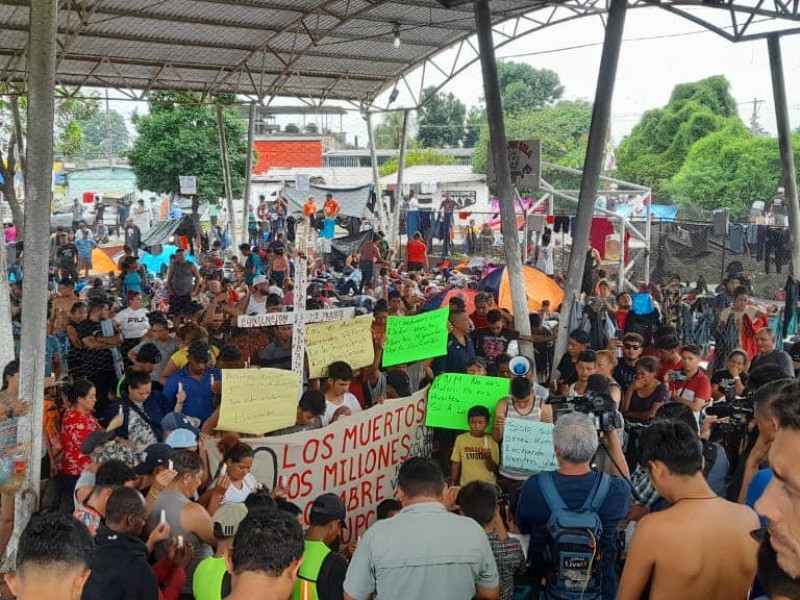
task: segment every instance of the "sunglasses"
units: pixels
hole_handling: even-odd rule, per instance
[[[637,350],[641,348],[641,346],[637,344],[624,344],[623,347],[627,350]]]

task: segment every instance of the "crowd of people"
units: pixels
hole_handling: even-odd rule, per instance
[[[729,342],[713,346],[697,332],[706,314],[691,310],[702,297],[675,282],[637,294],[614,294],[600,264],[588,271],[587,292],[570,323],[559,324],[557,299],[541,298],[542,310],[530,314],[531,335],[520,333],[491,290],[477,291],[482,273],[433,260],[420,234],[397,253],[380,231],[341,261],[314,239],[340,209],[331,196],[319,211],[312,197],[297,216],[281,198],[253,207],[248,242],[233,250],[212,235],[194,244],[195,254],[179,248],[163,272],[151,273],[141,263],[138,243],[125,248],[116,273],[96,278],[83,257],[97,245],[83,224],[54,236],[52,266],[57,275],[47,327],[43,476],[46,502],[19,539],[15,570],[6,575],[7,593],[16,598],[235,599],[532,599],[699,598],[800,598],[799,480],[791,466],[800,453],[800,390],[794,378],[798,352],[786,352],[767,319],[773,311],[752,302],[742,280],[733,276],[708,302],[712,329]],[[349,305],[372,315],[373,363],[356,370],[345,361],[331,362],[323,379],[306,379],[293,426],[263,434],[278,435],[317,429],[421,390],[445,372],[509,379],[509,394],[492,409],[471,407],[460,430],[435,429],[432,456],[409,456],[398,469],[396,496],[377,506],[377,522],[347,546],[341,542],[348,511],[340,496],[320,489],[309,507],[295,505],[280,477],[271,489],[251,473],[257,455],[244,434],[219,430],[223,376],[227,369],[262,368],[292,369],[293,326],[242,329],[237,318],[292,310],[298,293],[307,309]],[[412,316],[437,307],[443,292],[449,292],[446,353],[411,363],[382,368],[388,318]],[[504,463],[503,443],[510,420],[551,425],[555,470],[528,470]],[[19,396],[19,365],[15,360],[3,369],[0,426],[26,414],[30,407]],[[0,495],[0,549],[5,549],[13,528],[14,495]],[[10,286],[13,318],[25,311],[20,283]],[[302,265],[311,274],[308,289],[295,289],[295,271]],[[559,326],[568,330],[567,352],[553,356]],[[208,456],[213,446],[223,458],[217,465]]]

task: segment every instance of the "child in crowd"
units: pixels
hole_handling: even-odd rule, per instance
[[[383,520],[388,519],[394,516],[402,510],[402,504],[396,499],[392,498],[388,498],[379,503],[376,510],[377,520]]]
[[[520,541],[510,537],[500,514],[500,509],[498,503],[499,496],[497,486],[481,481],[473,481],[459,490],[457,501],[461,514],[474,520],[486,531],[496,561],[500,579],[500,600],[512,600],[514,593],[514,577],[525,563],[525,559]]]
[[[350,385],[354,378],[353,370],[345,361],[338,361],[330,364],[328,370],[328,376],[325,394],[326,407],[322,420],[322,427],[326,426],[339,418],[360,412],[362,408],[355,395],[349,392]]]
[[[496,482],[496,474],[499,467],[500,457],[499,445],[492,437],[486,435],[486,430],[489,425],[490,417],[489,410],[483,406],[473,406],[468,412],[468,420],[470,431],[462,434],[456,438],[451,457],[452,464],[451,477],[453,485],[465,485],[473,481],[482,481],[493,484]]]

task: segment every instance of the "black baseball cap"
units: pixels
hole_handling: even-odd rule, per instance
[[[326,493],[317,497],[312,504],[309,515],[309,523],[312,525],[325,525],[333,521],[341,521],[342,527],[347,528],[345,521],[346,517],[346,509],[344,504],[340,498],[335,494],[331,493]]]
[[[169,460],[175,455],[176,450],[164,443],[155,443],[147,447],[145,451],[145,458],[140,464],[135,467],[135,472],[140,475],[151,474],[157,466],[166,465]]]
[[[89,434],[83,441],[80,448],[82,453],[87,456],[91,454],[97,447],[108,442],[109,441],[114,439],[115,435],[114,431],[96,431]]]

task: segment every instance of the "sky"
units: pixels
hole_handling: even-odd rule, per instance
[[[753,99],[759,100],[760,122],[770,133],[775,134],[774,108],[766,40],[735,44],[686,20],[658,8],[649,7],[628,11],[612,110],[612,138],[617,143],[635,126],[644,112],[665,105],[674,85],[720,74],[725,75],[731,83],[731,91],[739,106],[739,112],[745,122],[749,122],[753,109]],[[510,43],[498,51],[498,57],[527,63],[536,68],[548,68],[557,72],[565,89],[564,99],[594,99],[604,31],[600,18],[588,17],[537,32]],[[783,56],[791,123],[794,128],[800,125],[800,36],[788,36],[782,41]],[[469,107],[479,103],[483,95],[480,65],[476,63],[466,69],[443,88],[444,93],[451,91]],[[350,143],[357,136],[360,147],[366,145],[366,126],[360,113],[351,112],[342,121]],[[147,104],[112,100],[111,108],[130,116],[134,109],[145,112]],[[299,101],[287,99],[275,103],[297,105]],[[300,120],[287,117],[280,120],[282,124]]]

